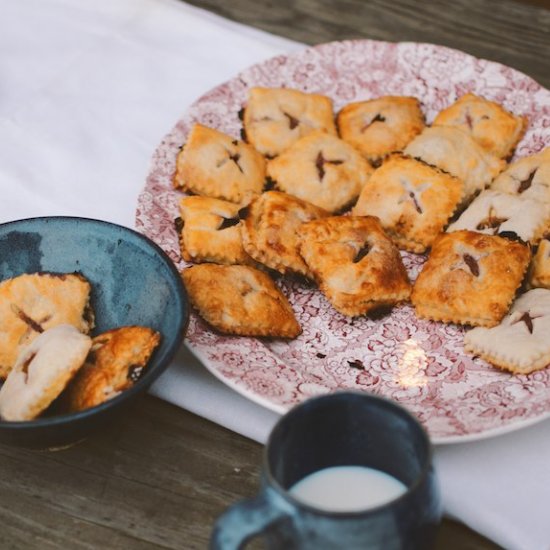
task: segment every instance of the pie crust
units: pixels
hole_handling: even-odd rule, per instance
[[[319,285],[321,290],[337,311],[348,316],[356,316],[365,314],[374,309],[389,306],[408,299],[410,294],[410,283],[398,249],[384,231],[378,219],[370,216],[336,216],[313,221],[301,225],[298,231],[301,240],[300,252]]]

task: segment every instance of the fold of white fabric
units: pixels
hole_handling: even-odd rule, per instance
[[[102,219],[133,227],[137,196],[144,183],[153,150],[185,110],[199,96],[255,62],[303,47],[299,44],[231,22],[174,0],[27,0],[23,2],[3,2],[0,27],[0,222],[42,215],[75,215]],[[483,441],[438,447],[436,457],[446,511],[506,548],[522,550],[549,548],[550,528],[546,506],[550,498],[550,420],[525,430]],[[262,443],[279,416],[247,400],[218,381],[183,347],[173,364],[152,389],[153,394]]]

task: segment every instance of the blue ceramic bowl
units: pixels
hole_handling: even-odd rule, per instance
[[[150,327],[160,332],[162,339],[142,376],[134,386],[101,405],[77,413],[39,418],[33,421],[19,422],[0,421],[0,442],[38,448],[47,448],[69,444],[82,439],[105,423],[114,414],[148,388],[151,384],[167,367],[181,344],[187,327],[189,311],[187,296],[179,274],[170,259],[155,243],[133,230],[103,221],[72,217],[41,217],[0,224],[0,281],[25,273],[42,272],[81,272],[92,284],[91,302],[95,313],[96,325],[93,334],[125,325],[141,325]]]

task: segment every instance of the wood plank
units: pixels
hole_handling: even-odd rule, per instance
[[[0,548],[59,548],[92,549],[106,546],[111,549],[202,549],[206,547],[214,521],[231,503],[256,495],[259,485],[259,475],[263,449],[261,445],[176,407],[150,396],[146,396],[104,431],[69,449],[55,452],[26,450],[0,446],[0,521],[3,527],[0,531]],[[499,548],[459,524],[446,520],[439,534],[437,550],[458,550],[465,547],[492,550]]]
[[[269,0],[233,0],[227,3],[216,0],[189,0],[190,4],[205,8],[226,17],[269,32],[309,44],[356,38],[366,38],[390,41],[411,41],[435,43],[459,49],[478,57],[500,62],[515,68],[529,75],[546,87],[550,87],[550,11],[541,7],[512,0],[439,0],[427,2],[412,0],[398,0],[390,2],[383,0],[280,0],[276,3]]]
[[[186,541],[185,548],[205,548],[214,519],[231,502],[244,495],[253,495],[257,488],[261,446],[152,397],[144,397],[132,411],[128,412],[104,432],[65,451],[49,452],[0,447],[0,465],[3,475],[0,480],[0,518],[5,518],[10,530],[0,531],[0,546],[4,548],[24,541],[28,547],[39,547],[42,541],[51,540],[56,547],[95,548],[98,541],[109,542],[109,548],[181,548],[182,541]]]

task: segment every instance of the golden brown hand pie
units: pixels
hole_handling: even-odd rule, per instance
[[[466,333],[464,339],[465,349],[470,352],[483,358],[499,368],[518,374],[527,374],[546,367],[550,364],[550,294],[550,290],[544,289],[534,289],[522,295],[514,303],[509,313],[498,326],[490,328],[478,327]]]
[[[337,119],[338,130],[341,138],[355,147],[372,163],[376,165],[389,153],[402,150],[425,126],[424,117],[418,99],[411,97],[386,96],[366,101],[351,103],[343,107],[338,114]]]
[[[302,332],[287,299],[267,274],[252,267],[235,265],[231,266],[222,266],[214,264],[199,264],[182,271],[182,277],[191,302],[198,312],[210,325],[224,333],[251,336],[262,336],[294,338]]]
[[[408,298],[410,294],[410,284],[398,250],[383,230],[377,218],[371,217],[340,216],[324,218],[303,224],[297,231],[301,240],[300,252],[323,292],[336,310],[347,316],[358,316],[380,307],[393,305]]]
[[[491,189],[498,191],[515,194],[525,198],[533,199],[541,202],[550,203],[550,147],[547,147],[537,154],[523,158],[509,165],[506,170],[495,179],[491,185]]]
[[[87,333],[94,327],[94,316],[89,302],[91,285],[81,274],[34,273],[36,274],[25,274],[0,282],[0,379],[5,378],[13,366],[22,347],[28,344],[41,333],[48,329],[61,324],[69,324],[75,326],[80,332]]]
[[[298,241],[296,230],[302,223],[328,215],[326,211],[309,203],[285,193],[274,191],[268,191],[256,199],[249,205],[247,214],[242,227],[243,242],[245,248],[249,255],[259,262],[283,274],[290,273],[297,273],[308,277],[312,276],[297,249]]]
[[[214,129],[206,127],[200,124],[195,124],[192,129],[185,145],[178,155],[176,162],[176,170],[173,182],[175,188],[192,193],[226,200],[237,203],[246,202],[254,195],[262,192],[265,181],[265,159],[249,145]]]
[[[278,157],[268,162],[267,174],[274,181],[277,188],[289,194],[311,203],[332,213],[338,212],[351,205],[356,200],[371,174],[373,170],[369,163],[352,146],[336,137],[322,132],[313,132],[298,141]]]
[[[281,153],[302,137],[315,130],[319,130],[336,135],[332,103],[331,99],[323,95],[306,93],[295,89],[279,88],[264,88],[256,87],[250,89],[248,101],[243,113],[244,130],[247,141],[268,158],[273,158]]]
[[[527,117],[514,115],[506,110],[499,104],[472,93],[468,93],[462,96],[451,105],[439,113],[433,122],[433,126],[454,126],[466,132],[489,153],[501,158],[509,157],[524,134],[528,123]]]
[[[114,397],[123,391],[133,386],[140,377],[154,351],[160,342],[160,334],[150,328],[138,326],[126,326],[107,331],[95,337],[92,344],[90,352],[83,367],[79,370],[61,397],[62,401],[61,407],[66,411],[71,412],[80,411],[100,404]]]
[[[529,247],[497,236],[486,235],[469,231],[458,231],[440,235],[433,244],[430,255],[417,279],[412,292],[411,299],[419,317],[445,322],[478,326],[496,326],[507,312],[528,266],[531,254]]]
[[[550,238],[544,238],[540,243],[531,263],[529,275],[529,286],[535,288],[541,287],[543,288],[550,289]]]
[[[494,178],[505,166],[506,162],[487,152],[466,133],[458,128],[449,126],[439,126],[427,128],[407,145],[403,152],[410,156],[419,158],[424,161],[450,173],[464,182],[464,196],[462,202],[467,203],[478,193],[490,184]]]
[[[386,232],[399,247],[414,252],[420,253],[425,251],[443,229],[454,212],[462,196],[463,185],[462,181],[421,161],[401,155],[391,155],[372,175],[362,192],[353,210],[353,215],[368,215],[377,216]]]
[[[81,333],[73,325],[58,325],[41,333],[26,346],[22,348],[14,366],[0,390],[0,415],[4,420],[15,421],[22,421],[34,419],[48,407],[61,393],[71,378],[84,362],[92,343],[92,339]]]
[[[254,260],[244,251],[241,234],[241,221],[239,217],[239,205],[223,200],[199,196],[189,196],[181,199],[180,203],[181,223],[179,230],[179,238],[181,254],[184,260],[190,262],[210,262],[224,264],[253,264]],[[180,222],[176,221],[177,227]]]
[[[488,189],[477,196],[456,221],[449,226],[446,231],[469,230],[492,235],[509,236],[513,238],[517,235],[521,240],[535,244],[540,240],[550,220],[550,205],[532,199]]]

